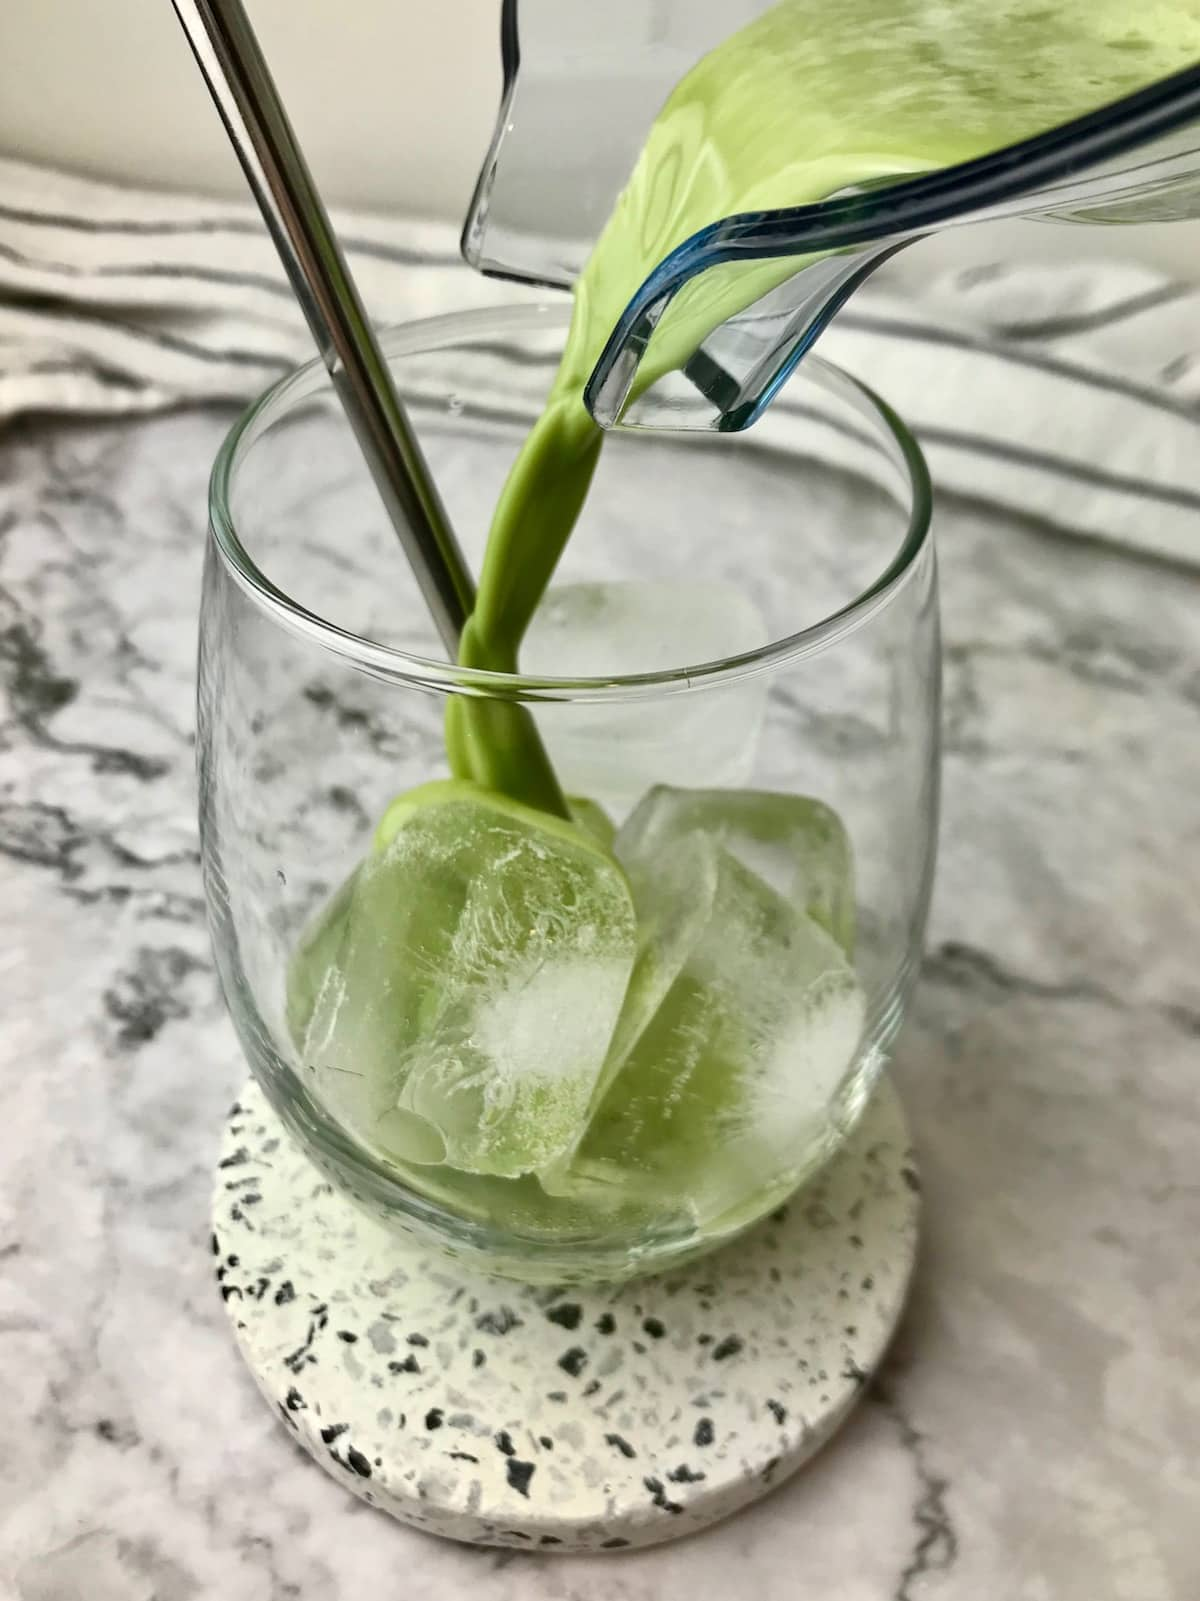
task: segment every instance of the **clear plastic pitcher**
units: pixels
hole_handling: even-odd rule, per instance
[[[1196,65],[1042,133],[975,159],[922,174],[863,183],[807,205],[723,217],[688,237],[650,272],[628,302],[591,374],[584,400],[598,424],[737,431],[753,422],[841,305],[880,263],[906,245],[947,227],[1007,217],[1042,217],[1080,222],[1128,223],[1200,217],[1200,61]],[[626,181],[650,125],[669,90],[716,44],[769,8],[760,0],[610,0],[602,7],[555,0],[519,0],[503,0],[502,43],[505,83],[500,115],[464,228],[462,250],[471,264],[488,273],[557,287],[572,284]],[[746,272],[750,303],[714,327],[703,324],[707,286]]]

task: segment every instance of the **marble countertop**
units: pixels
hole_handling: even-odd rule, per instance
[[[402,1596],[408,1601],[682,1601],[696,1594],[833,1601],[1192,1601],[1200,1591],[1196,1443],[1200,1438],[1200,965],[1200,812],[1200,576],[1115,553],[960,502],[940,507],[946,650],[945,824],[928,962],[896,1066],[921,1151],[927,1216],[913,1303],[886,1368],[839,1439],[785,1488],[725,1526],[643,1555],[546,1559],[444,1544],[396,1526],[341,1491],[295,1449],[242,1370],[213,1285],[207,1247],[210,1172],[225,1110],[245,1073],[214,983],[202,915],[194,824],[192,677],[205,476],[227,416],[198,410],[122,425],[27,422],[0,433],[0,1357],[9,1447],[0,1471],[0,1595],[19,1601],[272,1601]]]

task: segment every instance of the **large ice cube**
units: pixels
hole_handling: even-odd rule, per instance
[[[684,838],[690,850],[709,854],[709,870],[694,874],[696,931],[683,952],[670,945],[670,981],[656,1006],[641,1008],[640,1028],[607,1088],[577,1154],[556,1181],[566,1192],[687,1204],[700,1230],[717,1233],[749,1220],[791,1190],[822,1149],[832,1100],[860,1045],[865,997],[842,949],[820,926],[709,837],[700,833]],[[653,918],[655,904],[677,902],[681,839],[632,861],[631,876],[642,922]]]
[[[708,841],[696,835],[671,839],[645,868],[634,862],[630,877],[638,920],[638,955],[598,1092],[598,1097],[618,1073],[641,1034],[667,996],[711,920],[718,883],[718,857]]]
[[[538,725],[560,778],[570,790],[592,797],[622,814],[655,782],[682,783],[700,774],[711,784],[736,785],[747,782],[752,774],[766,703],[768,680],[760,674],[717,689],[668,697],[653,706],[648,701],[546,705],[538,714]],[[534,675],[602,678],[693,666],[756,649],[769,641],[768,625],[752,601],[735,587],[717,582],[630,582],[565,583],[550,590],[536,613],[521,651],[521,668]]]
[[[320,930],[303,945],[295,961],[324,963],[320,976],[293,968],[289,990],[305,1063],[327,1105],[368,1143],[406,1163],[448,1163],[464,1172],[512,1177],[535,1170],[567,1153],[582,1133],[633,967],[637,941],[628,881],[613,859],[582,830],[466,784],[446,782],[405,795],[390,809],[341,909],[342,934]]]
[[[826,929],[849,956],[853,952],[855,913],[853,860],[846,830],[835,812],[818,800],[796,795],[749,790],[681,789],[658,784],[644,798],[619,831],[615,847],[619,858],[634,870],[634,864],[660,859],[667,846],[681,837],[704,837],[719,845],[788,901]]]
[[[593,1108],[598,1107],[641,1036],[678,979],[686,961],[710,922],[718,883],[718,856],[709,841],[698,836],[675,839],[654,859],[648,875],[635,868],[630,878],[638,921],[637,957],[602,1075],[593,1092]],[[569,1160],[543,1169],[539,1175],[545,1189],[552,1195],[573,1195],[577,1185]],[[628,1199],[618,1194],[604,1195],[597,1191],[591,1198],[608,1204]]]

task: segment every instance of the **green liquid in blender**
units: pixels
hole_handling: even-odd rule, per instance
[[[816,800],[755,792],[650,790],[617,832],[590,801],[565,802],[528,712],[513,704],[455,697],[447,710],[446,745],[452,778],[399,797],[382,820],[370,853],[300,944],[289,971],[288,1024],[326,1107],[414,1188],[460,1213],[538,1240],[671,1229],[707,1242],[754,1220],[792,1190],[821,1144],[826,1108],[859,1049],[865,1002],[853,969],[854,899],[851,847],[839,819]],[[544,411],[520,450],[495,510],[460,663],[513,673],[523,640],[585,501],[604,438],[583,407],[583,388],[621,311],[651,269],[693,232],[730,214],[813,202],[855,184],[941,168],[1018,141],[1200,60],[1200,0],[1013,0],[1007,4],[912,0],[784,0],[700,61],[665,101],[630,179],[575,288],[572,326]],[[641,364],[639,389],[686,360],[706,334],[797,270],[795,259],[706,275],[683,290]]]
[[[939,169],[987,153],[1065,121],[1200,61],[1200,0],[998,0],[839,0],[784,0],[702,59],[671,93],[652,127],[633,173],[575,286],[572,323],[546,406],[518,456],[495,511],[480,579],[476,610],[463,643],[462,664],[513,671],[520,643],[582,508],[603,436],[583,407],[583,388],[626,304],[653,268],[693,233],[729,215],[811,203],[856,184]],[[707,333],[796,272],[799,261],[770,259],[731,273],[711,272],[684,288],[643,360],[637,384],[642,390],[689,357]],[[463,701],[451,716],[450,756],[456,775],[489,781],[486,742],[481,760],[461,730]]]

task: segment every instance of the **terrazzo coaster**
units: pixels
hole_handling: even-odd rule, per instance
[[[884,1080],[851,1140],[818,1180],[748,1235],[711,1256],[653,1279],[557,1291],[489,1278],[386,1232],[330,1187],[291,1142],[255,1085],[247,1086],[227,1125],[213,1208],[217,1277],[241,1349],[263,1394],[306,1450],[347,1489],[405,1522],[457,1540],[530,1549],[605,1550],[648,1545],[696,1530],[750,1503],[796,1470],[841,1424],[882,1356],[902,1307],[916,1252],[918,1188],[900,1099]]]

